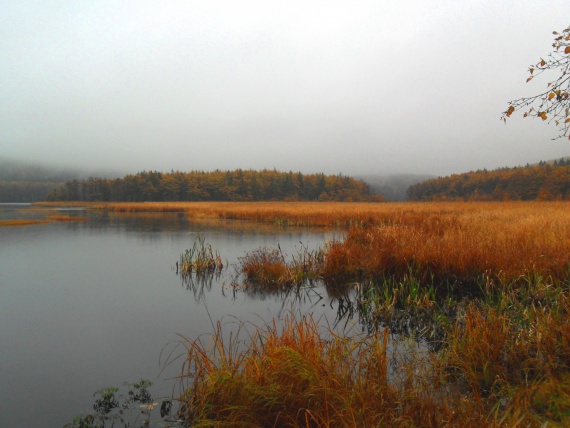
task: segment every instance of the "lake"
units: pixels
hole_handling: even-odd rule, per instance
[[[90,217],[87,222],[60,222],[38,225],[0,228],[0,424],[4,428],[19,427],[60,427],[72,420],[75,415],[92,412],[93,393],[99,389],[145,378],[155,382],[151,390],[156,398],[171,395],[175,382],[171,379],[180,372],[182,361],[176,361],[165,367],[166,355],[179,355],[184,350],[175,344],[182,335],[192,339],[212,332],[217,320],[234,326],[240,321],[251,321],[257,325],[281,319],[291,311],[327,318],[334,325],[340,301],[328,296],[323,286],[304,290],[302,295],[251,293],[233,290],[238,258],[257,248],[281,246],[285,254],[292,256],[303,246],[314,249],[333,237],[333,231],[291,229],[283,230],[236,221],[191,221],[182,213],[119,214],[71,209],[60,213]],[[175,264],[186,249],[191,248],[199,235],[229,263],[222,276],[209,282],[185,282],[176,272]],[[21,218],[42,218],[47,212],[40,210],[27,211],[31,206],[0,204],[0,219]],[[342,327],[359,328],[357,319],[342,319]]]

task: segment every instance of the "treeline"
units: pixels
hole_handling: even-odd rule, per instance
[[[409,187],[407,191],[409,200],[423,201],[456,200],[498,201],[515,200],[570,200],[570,159],[563,158],[552,163],[547,163],[543,161],[536,165],[528,165],[524,167],[505,168],[489,171],[483,170],[428,180]]]
[[[173,171],[166,173],[152,171],[126,175],[122,178],[109,179],[103,178],[90,178],[83,180],[72,180],[53,190],[46,199],[52,201],[103,201],[126,202],[161,201],[270,201],[274,200],[297,201],[359,201],[382,200],[379,195],[372,195],[369,186],[365,183],[343,175],[306,174],[271,170],[255,171],[238,169],[233,171],[221,171],[207,172],[197,171],[187,172]]]

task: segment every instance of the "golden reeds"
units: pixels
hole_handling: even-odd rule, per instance
[[[198,275],[220,273],[224,266],[223,262],[218,252],[214,253],[211,244],[205,242],[205,238],[202,236],[198,236],[195,240],[192,248],[185,251],[180,257],[180,264],[177,263],[177,274],[179,268],[182,277],[188,276],[195,272]]]
[[[90,220],[86,217],[79,216],[61,215],[51,215],[45,217],[46,222],[47,221],[54,222],[80,222],[87,221]]]
[[[49,221],[44,220],[32,219],[12,219],[8,220],[0,220],[0,227],[9,226],[23,226],[32,225],[45,224]]]

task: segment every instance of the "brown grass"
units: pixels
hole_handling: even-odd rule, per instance
[[[45,219],[46,221],[55,222],[80,222],[86,221],[90,220],[86,217],[77,216],[61,215],[52,215],[50,216],[46,216]]]
[[[412,267],[423,282],[432,279],[439,281],[468,281],[483,276],[489,276],[497,280],[508,280],[533,272],[559,279],[568,278],[570,262],[570,202],[501,202],[373,203],[297,202],[273,202],[251,203],[227,202],[153,202],[149,203],[102,203],[82,204],[93,208],[129,213],[185,212],[192,219],[216,219],[245,220],[278,226],[340,227],[350,229],[345,239],[331,243],[322,275],[331,278],[352,278],[364,275],[402,277]]]
[[[12,219],[10,220],[0,220],[0,227],[11,226],[23,226],[32,225],[45,224],[49,222],[45,220],[27,219]]]
[[[252,336],[244,341],[237,335],[224,335],[220,323],[213,334],[184,340],[187,356],[181,376],[184,392],[180,398],[180,416],[192,426],[317,427],[348,426],[497,427],[570,426],[570,301],[567,284],[557,284],[534,278],[525,290],[506,287],[487,301],[475,300],[465,306],[457,306],[458,316],[447,325],[443,346],[436,352],[425,352],[411,344],[389,348],[387,328],[373,334],[341,336],[307,316],[288,316],[280,329],[274,324],[255,328]]]
[[[429,204],[425,206],[408,204],[409,210],[386,214],[383,218],[383,225],[366,228],[352,228],[343,240],[331,243],[322,275],[332,277],[376,276],[381,275],[403,277],[412,267],[422,281],[470,281],[486,275],[499,280],[511,280],[532,271],[561,280],[568,278],[570,263],[570,205],[566,203],[556,204],[478,204],[461,203],[457,204]]]

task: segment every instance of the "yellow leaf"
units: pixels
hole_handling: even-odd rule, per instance
[[[555,94],[551,92],[548,97],[549,100],[552,100],[555,96]]]
[[[567,118],[565,121],[565,123],[569,123],[570,122],[570,118]]]
[[[568,54],[569,52],[570,54],[570,46],[567,46],[565,49],[564,53]]]
[[[543,121],[547,119],[547,116],[545,112],[539,112],[538,115],[541,119],[542,118]]]

